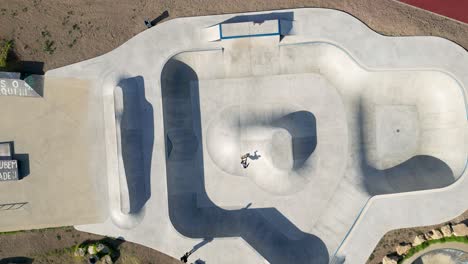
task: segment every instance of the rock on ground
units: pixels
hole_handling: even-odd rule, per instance
[[[446,225],[441,227],[441,231],[445,238],[446,237],[450,237],[452,234],[452,229],[450,225]]]
[[[401,244],[397,246],[396,251],[398,255],[403,256],[401,255],[406,255],[411,248],[412,247],[411,244]]]
[[[453,225],[452,227],[454,236],[468,236],[468,227],[463,223],[459,223],[461,224]]]

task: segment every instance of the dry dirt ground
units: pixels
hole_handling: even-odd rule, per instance
[[[418,36],[433,35],[449,39],[468,49],[468,25],[443,17],[391,0],[201,0],[33,0],[0,0],[0,39],[11,39],[15,41],[14,53],[20,60],[44,62],[44,70],[52,69],[98,56],[110,51],[145,29],[144,18],[154,19],[166,11],[170,14],[165,20],[187,16],[192,16],[305,7],[321,7],[342,10],[353,15],[374,30],[384,35],[395,36]],[[70,254],[64,249],[88,239],[98,239],[102,237],[76,231],[71,228],[61,228],[0,235],[0,257],[25,256],[36,259],[34,263],[72,263]],[[125,242],[121,246],[121,256],[118,261],[122,263],[177,263],[177,261],[148,248]],[[384,255],[394,250],[397,243],[409,240],[417,233],[429,230],[434,227],[418,227],[418,228],[395,230],[385,235],[374,252],[369,264],[378,263]],[[468,212],[455,221],[462,221],[468,219]]]
[[[74,256],[72,248],[76,245],[88,240],[93,241],[104,239],[104,237],[83,232],[78,231],[71,227],[65,227],[61,228],[43,229],[37,230],[6,233],[0,235],[0,264],[3,264],[2,259],[24,257],[36,264],[54,263],[61,264],[83,264],[88,262]],[[107,238],[108,243],[116,248],[120,255],[115,263],[120,264],[176,264],[180,262],[168,256],[146,247],[128,242],[124,242],[120,240]]]
[[[115,48],[146,28],[143,22],[145,18],[154,19],[165,11],[169,13],[168,19],[179,17],[280,9],[306,7],[322,7],[342,10],[353,15],[381,34],[398,36],[431,35],[445,37],[468,49],[468,25],[409,6],[393,0],[232,0],[226,1],[218,0],[59,0],[0,0],[0,38],[15,40],[15,52],[21,60],[45,61],[45,70],[55,68],[101,55]]]

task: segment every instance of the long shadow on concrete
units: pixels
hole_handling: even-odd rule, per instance
[[[198,92],[198,76],[188,65],[171,58],[166,64],[161,75],[164,121],[164,127],[166,138],[166,163],[168,190],[169,214],[172,223],[179,232],[188,237],[197,238],[241,237],[260,254],[271,263],[329,263],[329,257],[327,248],[321,239],[316,236],[300,231],[286,218],[274,208],[227,210],[220,208],[210,201],[206,193],[204,181],[203,154],[201,140],[202,136],[201,131],[200,104]],[[284,230],[296,230],[294,238],[286,236]],[[263,215],[268,215],[271,220],[267,220]]]
[[[293,153],[294,163],[293,168],[297,169],[301,167],[314,151],[317,145],[317,139],[316,118],[311,112],[307,111],[296,111],[285,116],[273,122],[273,125],[279,127],[286,129],[290,133],[292,137]]]
[[[122,149],[122,155],[127,182],[129,195],[129,213],[134,213],[139,212],[151,195],[150,185],[151,165],[154,137],[154,126],[153,109],[151,105],[145,98],[144,79],[140,76],[121,80],[118,85],[121,88],[123,100],[123,111],[121,114],[121,125],[120,129]]]
[[[361,104],[358,119],[359,124],[361,169],[364,177],[364,184],[367,191],[371,196],[375,195],[397,193],[432,189],[445,187],[453,183],[454,179],[453,173],[449,166],[444,162],[432,156],[420,155],[415,156],[404,162],[392,168],[381,170],[376,169],[368,164],[365,157],[364,134],[364,121],[362,105]]]

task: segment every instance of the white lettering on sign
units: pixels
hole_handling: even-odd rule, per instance
[[[1,176],[1,180],[12,180],[11,176],[11,172],[1,172],[0,175]]]
[[[3,96],[30,96],[34,97],[39,96],[26,81],[21,80],[17,79],[4,79],[0,78],[0,95]]]
[[[17,161],[15,160],[1,160],[0,163],[0,170],[3,169],[17,169]]]
[[[0,160],[0,181],[18,180],[18,168],[17,161],[15,160]]]

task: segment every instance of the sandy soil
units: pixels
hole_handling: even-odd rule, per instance
[[[13,39],[15,43],[15,53],[19,60],[44,62],[44,70],[52,69],[101,55],[115,48],[145,29],[143,22],[145,18],[154,19],[167,10],[170,16],[164,20],[180,17],[304,7],[322,7],[342,10],[353,15],[381,34],[394,36],[433,35],[449,39],[468,49],[468,25],[391,0],[233,0],[227,1],[211,0],[33,0],[0,0],[0,39]],[[73,263],[63,249],[87,239],[99,239],[100,237],[81,232],[68,228],[37,231],[30,231],[0,236],[0,258],[15,256],[28,256],[36,259],[35,263]],[[120,263],[176,263],[173,259],[148,248],[130,243],[122,243]],[[421,227],[391,231],[385,235],[374,252],[370,264],[378,263],[384,255],[394,250],[397,243],[411,240],[416,233],[428,231],[434,227]],[[467,211],[461,219],[468,219]]]
[[[412,243],[416,235],[422,234],[432,230],[433,229],[439,228],[446,224],[450,223],[454,224],[462,222],[468,224],[468,210],[463,213],[463,214],[448,222],[446,222],[436,225],[401,229],[393,230],[385,234],[379,242],[366,264],[376,264],[381,263],[383,257],[388,254],[395,252],[396,248],[399,243]]]
[[[68,249],[87,240],[100,240],[105,237],[78,231],[71,227],[65,227],[63,228],[44,229],[38,230],[8,233],[0,235],[0,263],[3,263],[2,259],[14,257],[24,257],[34,260],[33,264],[41,263],[58,263],[81,264],[86,262],[75,257]],[[111,245],[120,250],[120,255],[115,263],[120,264],[175,264],[180,262],[168,256],[146,247],[135,244],[114,239],[109,239]]]
[[[146,28],[143,22],[145,18],[154,19],[165,11],[169,12],[169,19],[184,16],[194,16],[302,7],[322,7],[338,9],[349,13],[366,23],[369,27],[382,34],[399,36],[406,35],[432,35],[444,37],[458,43],[468,49],[468,25],[391,0],[232,0],[228,1],[208,0],[99,0],[0,0],[0,38],[14,39],[16,43],[15,52],[21,60],[45,61],[45,69],[55,68],[101,55],[115,48]]]

